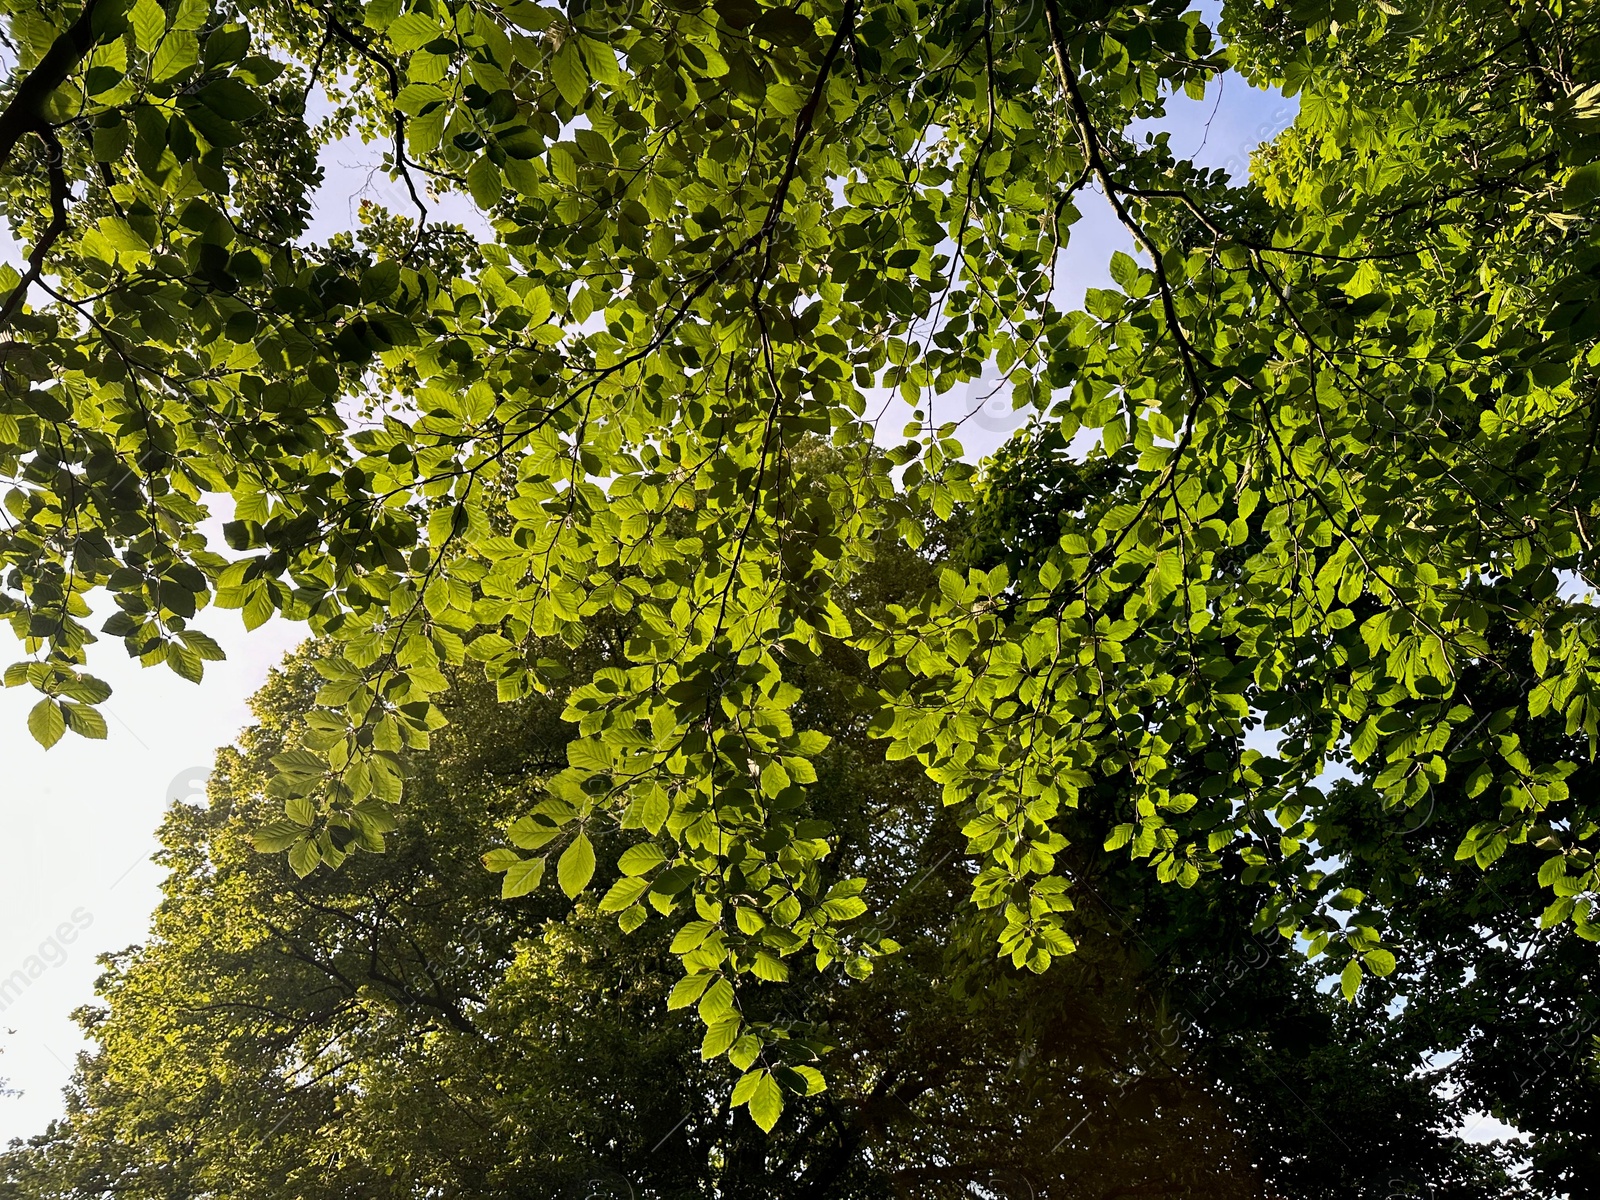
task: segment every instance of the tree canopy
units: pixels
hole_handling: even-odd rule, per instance
[[[28,255],[0,278],[0,469],[8,478],[0,602],[24,649],[5,681],[44,693],[28,722],[40,741],[103,733],[104,685],[87,672],[92,597],[115,602],[99,631],[194,680],[221,650],[198,626],[210,606],[301,619],[333,644],[302,740],[274,757],[276,814],[255,835],[302,876],[382,847],[424,749],[444,726],[449,675],[471,658],[506,702],[558,688],[578,735],[489,859],[510,898],[541,886],[585,897],[607,852],[622,872],[593,903],[628,931],[664,923],[683,973],[670,992],[738,1072],[731,1096],[764,1126],[824,1083],[810,1047],[745,999],[805,966],[846,992],[893,955],[860,877],[833,870],[843,835],[817,799],[829,735],[805,714],[798,676],[839,646],[864,656],[871,732],[941,787],[975,856],[968,915],[948,925],[1038,973],[1074,949],[1072,846],[1088,807],[1107,827],[1091,850],[1139,861],[1179,891],[1226,879],[1257,922],[1327,965],[1348,1001],[1414,981],[1430,960],[1407,944],[1429,888],[1465,940],[1493,924],[1465,895],[1517,865],[1502,935],[1517,954],[1579,955],[1596,930],[1595,820],[1582,778],[1598,731],[1594,549],[1600,96],[1591,5],[1225,3],[1216,30],[1180,0],[827,0],[536,4],[528,0],[4,0],[16,61],[0,112],[0,204]],[[1001,503],[965,460],[949,395],[992,364],[1049,444],[1084,460],[1049,519],[1007,533],[1000,558],[948,559],[922,597],[863,608],[851,588],[877,556],[923,545],[959,507]],[[1234,181],[1133,132],[1179,91],[1200,97],[1225,68],[1299,99],[1299,117]],[[380,143],[415,212],[365,211],[362,225],[317,246],[303,238],[319,147],[349,131]],[[1106,203],[1134,243],[1077,312],[1060,302],[1059,255],[1089,202]],[[621,652],[569,687],[549,639],[580,646],[604,613],[629,620]],[[496,233],[482,246],[429,218],[429,195],[469,195]],[[914,412],[893,446],[875,418],[893,396]],[[219,504],[227,554],[203,526]]]

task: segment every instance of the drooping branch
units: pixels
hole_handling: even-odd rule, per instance
[[[1129,210],[1123,198],[1127,191],[1113,175],[1103,153],[1100,138],[1071,62],[1056,0],[1045,0],[1044,11],[1060,82],[1068,104],[1069,117],[1080,138],[1087,166],[1099,181],[1117,218],[1152,260],[1152,268],[1166,321],[1179,349],[1181,366],[1196,404],[1206,394],[1195,361],[1204,358],[1193,345],[1178,314],[1173,288],[1167,274],[1162,251],[1145,227]],[[1186,419],[1180,451],[1193,425]]]
[[[362,57],[373,63],[386,74],[391,100],[396,100],[400,90],[400,77],[395,64],[375,51],[369,44],[331,13],[328,19],[328,31],[351,47]],[[428,219],[428,210],[417,190],[409,170],[412,164],[405,151],[406,129],[406,115],[396,107],[392,110],[393,150],[396,170],[404,182],[411,199],[419,212],[418,238]]]
[[[755,282],[755,291],[758,295],[770,270],[773,243],[790,187],[798,169],[803,148],[812,133],[817,113],[825,94],[835,62],[843,45],[851,39],[858,10],[858,0],[846,0],[835,31],[821,63],[811,92],[796,117],[785,164],[763,223],[757,233],[739,252],[758,244],[762,246],[762,264]]]

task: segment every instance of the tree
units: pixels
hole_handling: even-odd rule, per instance
[[[1581,932],[1570,926],[1541,927],[1541,871],[1564,843],[1563,832],[1546,827],[1538,839],[1511,846],[1486,869],[1459,852],[1459,830],[1492,811],[1459,776],[1432,787],[1403,823],[1394,821],[1384,803],[1380,784],[1388,765],[1374,757],[1350,765],[1345,777],[1306,793],[1305,827],[1315,829],[1321,889],[1352,919],[1393,929],[1406,952],[1396,971],[1361,987],[1367,1018],[1386,1021],[1394,1040],[1385,1046],[1384,1057],[1455,1097],[1465,1111],[1495,1114],[1530,1136],[1528,1185],[1539,1195],[1583,1195],[1596,1177],[1592,1149],[1576,1115],[1595,1101],[1597,1054],[1592,978],[1594,956]],[[1044,558],[1062,535],[1093,526],[1102,512],[1126,501],[1130,476],[1104,461],[1073,459],[1054,430],[1044,425],[1022,432],[991,463],[950,558],[965,568],[1027,570]],[[1285,1047],[1298,1046],[1301,1028],[1321,1021],[1269,984],[1257,998],[1235,989],[1210,1071],[1276,1078]],[[1500,712],[1515,705],[1515,673],[1529,674],[1529,645],[1506,616],[1497,614],[1484,630],[1495,657],[1463,678],[1457,695],[1477,711]],[[1571,787],[1581,795],[1593,786],[1581,739],[1550,713],[1510,720],[1505,736],[1541,758],[1576,762]],[[1072,843],[1111,846],[1125,835],[1116,825],[1129,797],[1099,788],[1083,794]],[[1296,1086],[1315,1098],[1334,1090],[1348,1100],[1369,1086],[1336,1070],[1318,1072],[1274,1097],[1284,1112],[1299,1110]],[[1277,848],[1265,840],[1222,854],[1217,867],[1230,894]],[[1130,927],[1152,937],[1176,923],[1128,906]],[[1174,755],[1181,776],[1204,776],[1201,755]],[[1355,1129],[1359,1102],[1323,1128]],[[1028,497],[1050,497],[1055,504],[1028,504]],[[1258,552],[1265,538],[1239,553]],[[1396,1188],[1407,1178],[1397,1165]]]
[[[543,891],[502,902],[476,863],[484,841],[540,777],[559,767],[569,729],[551,698],[497,706],[487,683],[464,676],[450,694],[452,723],[426,758],[386,852],[304,878],[252,848],[252,833],[273,812],[270,760],[297,738],[328,647],[308,646],[275,674],[255,701],[260,723],[219,756],[208,805],[174,805],[161,835],[170,872],[148,943],[109,957],[100,1003],[79,1014],[98,1047],[82,1058],[63,1121],[2,1159],[0,1195],[44,1198],[313,1197],[958,1197],[1273,1196],[1388,1197],[1404,1186],[1483,1200],[1524,1195],[1487,1149],[1462,1145],[1450,1132],[1460,1107],[1411,1074],[1414,1057],[1369,1004],[1358,1011],[1315,989],[1316,977],[1281,941],[1248,938],[1249,907],[1222,888],[1163,889],[1135,865],[1091,858],[1082,883],[1098,900],[1072,917],[1082,950],[1042,979],[949,947],[946,931],[966,906],[960,832],[911,764],[886,765],[855,704],[859,663],[843,653],[806,671],[803,709],[837,738],[822,760],[817,795],[840,831],[838,875],[859,873],[903,950],[847,989],[830,988],[817,972],[765,983],[743,1001],[797,1035],[832,1042],[828,1091],[792,1101],[793,1115],[769,1136],[730,1104],[721,1064],[698,1053],[696,1021],[661,1009],[677,970],[667,930],[655,925],[629,936],[587,902],[572,908]],[[573,657],[616,654],[604,630]],[[902,558],[881,572],[902,585],[918,565]]]
[[[0,122],[6,213],[30,250],[0,306],[6,332],[4,606],[29,655],[6,675],[45,692],[29,723],[40,740],[99,732],[104,686],[85,673],[90,592],[104,584],[119,605],[105,628],[134,654],[196,678],[217,646],[192,624],[205,604],[300,617],[341,645],[304,745],[279,756],[285,815],[262,834],[303,873],[377,847],[403,789],[398,757],[439,729],[446,666],[471,656],[511,701],[553,683],[536,649],[614,610],[637,620],[622,661],[569,695],[581,738],[513,837],[536,857],[493,860],[531,887],[547,858],[570,897],[592,881],[601,831],[625,830],[641,874],[600,902],[633,929],[655,909],[685,931],[686,978],[719,998],[807,957],[849,983],[880,957],[850,892],[819,893],[814,777],[825,739],[793,721],[796,670],[840,641],[888,664],[877,731],[926,768],[982,844],[973,895],[1014,964],[1040,970],[1071,949],[1065,830],[1084,790],[1124,779],[1119,845],[1183,887],[1244,853],[1263,927],[1308,939],[1352,996],[1407,951],[1366,907],[1346,921],[1321,866],[1313,781],[1328,764],[1382,758],[1374,784],[1393,823],[1457,776],[1480,807],[1445,833],[1480,870],[1527,842],[1558,842],[1540,869],[1545,925],[1593,934],[1595,824],[1567,756],[1533,759],[1509,726],[1549,714],[1592,744],[1594,610],[1571,593],[1593,581],[1596,116],[1592,11],[1474,4],[1225,7],[1221,41],[1180,3],[826,3],[542,7],[518,0],[12,3],[18,66]],[[973,472],[936,401],[992,360],[1065,439],[1086,427],[1128,480],[1127,500],[1062,538],[1025,571],[946,572],[928,598],[872,620],[847,610],[850,580],[890,536],[914,546],[973,493]],[[1301,98],[1301,115],[1238,186],[1128,132],[1179,88],[1197,97],[1226,65]],[[298,243],[318,140],[348,129],[382,141],[418,215],[383,214],[324,248]],[[1056,263],[1089,188],[1100,190],[1135,245],[1078,313],[1055,304]],[[475,254],[427,219],[428,188],[465,190],[498,236]],[[737,1094],[768,1102],[783,1031],[753,1023]],[[905,445],[877,454],[868,414],[886,387],[915,408]],[[1483,669],[1512,682],[1500,709],[1473,709],[1462,682]],[[231,502],[228,558],[199,533],[208,495]],[[837,456],[821,479],[795,468],[807,437],[831,438]],[[1501,618],[1529,646],[1526,669],[1500,656],[1485,631]],[[330,124],[307,125],[305,99],[319,85],[338,103]],[[1258,724],[1282,734],[1270,757],[1243,744]]]

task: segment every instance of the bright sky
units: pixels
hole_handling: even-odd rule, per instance
[[[97,955],[142,941],[163,873],[149,861],[161,815],[171,800],[200,797],[215,747],[230,743],[250,718],[247,700],[282,654],[304,638],[304,628],[276,619],[246,637],[237,611],[203,613],[197,624],[226,648],[228,661],[208,664],[203,685],[188,684],[165,667],[144,671],[126,659],[116,638],[103,640],[90,668],[116,689],[105,709],[111,734],[103,743],[69,736],[47,753],[26,732],[25,717],[38,695],[25,687],[0,691],[0,748],[7,770],[0,799],[0,1034],[0,1075],[15,1093],[0,1098],[0,1142],[37,1133],[62,1110],[60,1092],[84,1043],[70,1012],[93,999]],[[1283,128],[1293,117],[1293,102],[1249,89],[1235,75],[1200,103],[1178,98],[1168,122],[1174,152],[1243,176],[1251,148]],[[330,148],[312,236],[318,240],[353,221],[357,200],[367,195],[400,211],[410,211],[401,190],[372,169],[382,149],[342,142]],[[1105,206],[1084,198],[1084,220],[1072,230],[1065,294],[1076,303],[1085,287],[1110,285],[1106,265],[1113,250],[1134,248]],[[968,422],[961,436],[970,455],[988,454],[1024,421],[1002,397]],[[435,216],[461,221],[469,205],[437,204]],[[972,388],[963,412],[982,406],[985,387]],[[6,259],[20,261],[15,246],[0,245]]]
[[[165,667],[146,671],[127,658],[118,639],[102,639],[91,669],[116,689],[105,707],[110,736],[99,743],[69,735],[47,752],[26,731],[25,716],[38,695],[26,686],[0,691],[0,738],[6,770],[0,806],[0,959],[0,1075],[16,1093],[0,1099],[0,1140],[36,1132],[62,1110],[60,1092],[83,1041],[70,1013],[93,998],[97,955],[143,940],[163,872],[148,860],[157,847],[154,831],[171,800],[201,797],[214,751],[251,720],[246,700],[264,681],[268,668],[305,637],[305,628],[275,619],[246,638],[238,612],[214,611],[196,622],[226,645],[228,661],[208,664],[203,685],[189,684]],[[64,924],[73,932],[71,945],[56,935]],[[29,982],[20,990],[12,973],[19,970]]]

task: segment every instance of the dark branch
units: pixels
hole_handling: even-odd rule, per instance
[[[92,17],[100,0],[86,0],[76,21],[57,37],[35,68],[24,77],[0,118],[0,169],[8,165],[19,141],[30,132],[39,135],[46,148],[52,219],[37,240],[29,256],[28,269],[0,308],[0,329],[17,313],[32,285],[40,279],[46,257],[67,228],[67,203],[71,195],[63,161],[63,150],[44,109],[49,98],[91,50],[97,40]]]
[[[53,130],[47,126],[39,133],[45,142],[48,158],[47,167],[50,191],[51,219],[30,252],[27,270],[0,308],[0,329],[4,328],[21,306],[32,285],[40,280],[45,261],[51,249],[67,228],[67,202],[70,197],[70,190],[64,168],[62,148]]]
[[[45,104],[51,94],[64,83],[80,61],[89,53],[96,40],[92,25],[93,14],[100,0],[86,0],[77,20],[63,33],[57,37],[42,59],[22,81],[8,106],[0,116],[0,168],[8,163],[18,141],[27,133],[34,132],[42,134],[51,127],[45,116]]]
[[[399,76],[394,63],[380,55],[366,42],[335,17],[330,14],[328,27],[329,31],[354,49],[357,53],[383,70],[387,76],[391,100],[397,98],[400,89]],[[411,164],[405,153],[406,115],[396,108],[392,111],[395,166],[419,212],[418,237],[427,222],[428,210],[418,193],[408,168]]]

